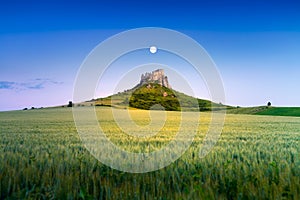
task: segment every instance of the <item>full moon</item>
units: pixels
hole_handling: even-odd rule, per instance
[[[155,46],[151,46],[150,48],[150,52],[153,54],[157,52],[157,48]]]

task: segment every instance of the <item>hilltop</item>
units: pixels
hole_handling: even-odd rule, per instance
[[[230,106],[215,103],[208,100],[200,99],[190,96],[178,91],[172,89],[165,74],[163,69],[158,69],[152,72],[143,74],[142,73],[140,83],[131,89],[104,98],[100,98],[93,101],[96,106],[109,106],[121,108],[126,108],[126,107],[142,109],[148,110],[151,109],[164,109],[168,111],[182,111],[180,110],[189,111],[210,111],[213,109],[223,109],[230,108]]]

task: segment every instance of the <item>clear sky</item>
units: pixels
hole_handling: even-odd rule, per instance
[[[73,86],[76,74],[81,64],[90,51],[103,40],[119,32],[134,28],[145,27],[161,27],[173,29],[188,35],[200,43],[210,55],[216,64],[223,80],[227,104],[243,106],[263,105],[270,101],[276,106],[300,106],[300,1],[269,1],[265,0],[255,1],[246,0],[234,1],[210,1],[206,0],[190,1],[159,0],[145,1],[62,1],[13,1],[0,2],[0,111],[35,107],[42,107],[65,104],[72,99]],[[194,83],[195,95],[201,98],[209,98],[206,92],[201,93],[201,87]],[[112,88],[107,87],[105,91],[99,91],[99,97],[113,93]],[[180,62],[173,61],[172,66],[180,72]],[[115,79],[102,79],[110,86]],[[169,76],[170,83],[176,86],[176,81]],[[123,66],[115,65],[115,72]],[[138,76],[136,82],[140,80]]]

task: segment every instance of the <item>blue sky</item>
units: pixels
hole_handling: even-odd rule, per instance
[[[21,109],[25,107],[42,107],[65,104],[72,99],[73,85],[78,70],[84,59],[92,49],[102,41],[115,34],[129,29],[143,27],[162,27],[177,30],[195,39],[206,49],[216,64],[223,80],[226,97],[226,103],[233,105],[248,106],[265,104],[269,101],[278,106],[300,106],[299,78],[300,74],[300,3],[296,1],[200,1],[161,1],[153,0],[151,1],[10,1],[0,3],[0,110]],[[99,91],[99,96],[109,94],[109,88],[105,91]],[[196,92],[196,96],[206,98],[206,93]],[[169,76],[170,82],[177,83]],[[197,83],[193,87],[197,90]]]

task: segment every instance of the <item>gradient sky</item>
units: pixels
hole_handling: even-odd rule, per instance
[[[227,104],[244,106],[263,105],[270,101],[276,106],[300,106],[300,3],[296,1],[268,1],[264,0],[256,1],[210,1],[206,0],[192,1],[160,1],[156,0],[148,1],[28,1],[15,1],[0,2],[0,110],[21,109],[27,107],[44,107],[65,104],[72,99],[73,85],[78,70],[82,62],[92,49],[102,41],[115,34],[129,29],[143,27],[161,27],[173,29],[188,35],[200,43],[210,55],[216,64],[223,80]],[[197,91],[195,95],[201,98],[209,98],[205,92],[201,92],[195,83],[192,87]],[[99,91],[99,97],[109,94],[114,91],[108,88],[104,91]],[[176,85],[176,81],[169,76],[170,82]],[[107,78],[107,85],[111,84]],[[180,65],[176,69],[180,71]],[[116,66],[115,72],[119,71]]]

